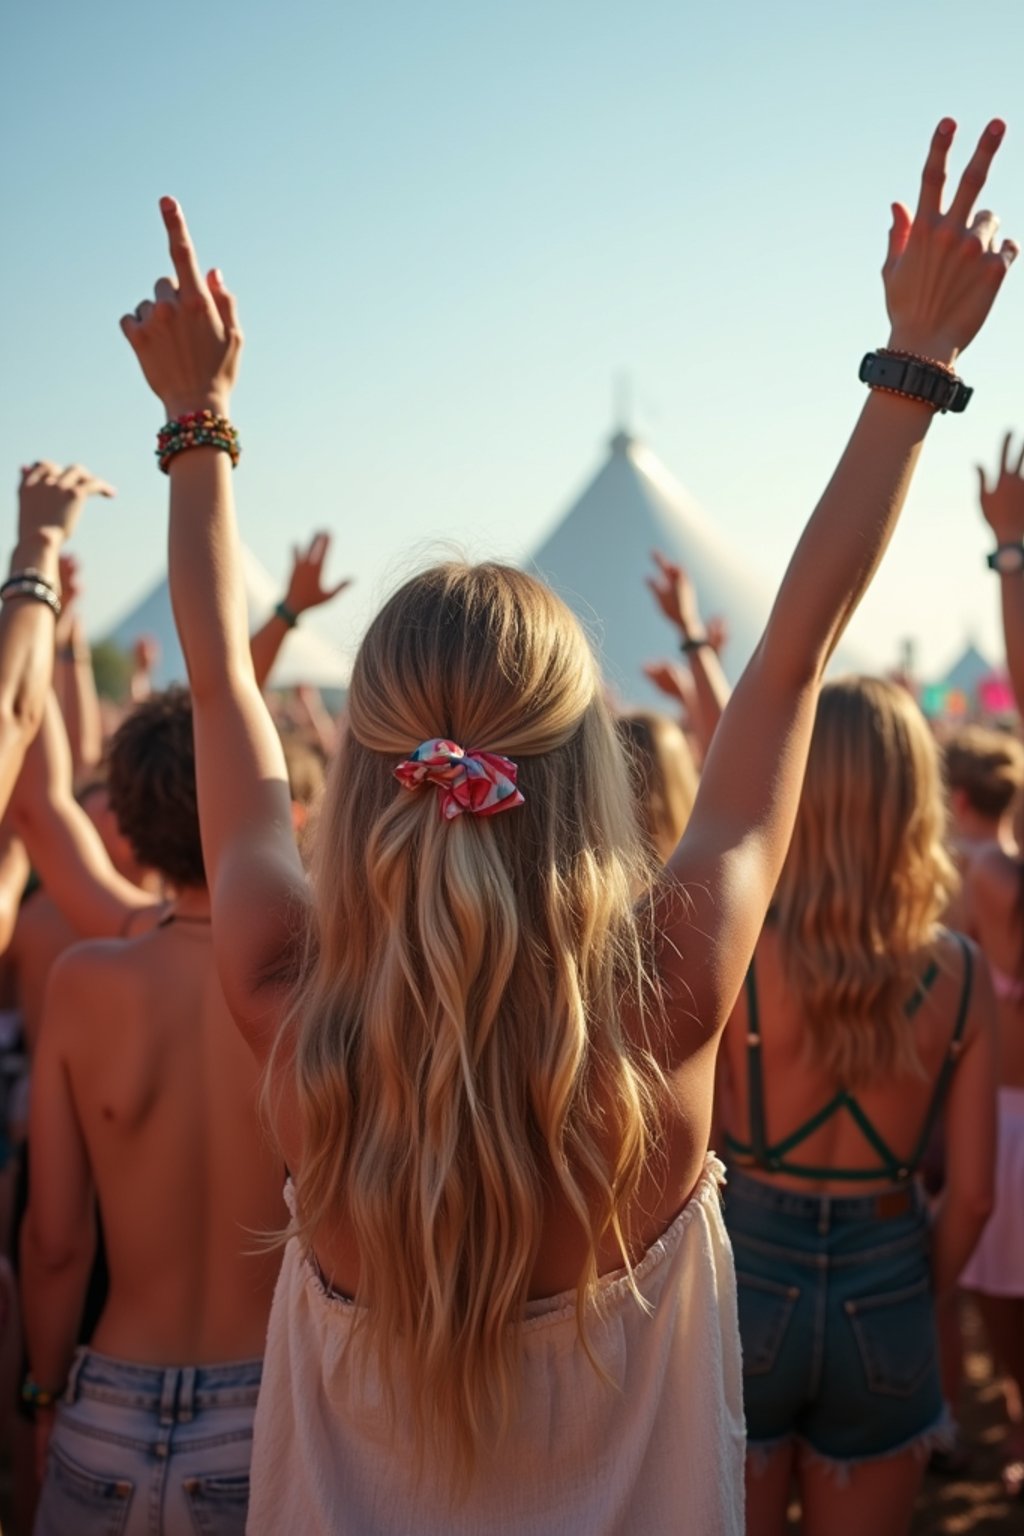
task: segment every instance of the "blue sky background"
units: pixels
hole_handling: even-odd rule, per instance
[[[219,264],[240,298],[249,343],[235,411],[247,452],[237,482],[245,538],[268,567],[284,572],[290,542],[323,522],[336,532],[336,568],[360,583],[327,626],[349,641],[398,569],[443,538],[479,554],[523,555],[542,538],[602,460],[617,372],[630,374],[633,426],[774,583],[860,407],[857,361],[887,334],[879,274],[892,199],[913,200],[929,132],[945,112],[960,121],[956,167],[989,116],[1003,114],[1011,127],[987,195],[1008,233],[1024,238],[1024,108],[1019,107],[1024,14],[1018,0],[906,0],[837,6],[803,0],[699,6],[684,0],[519,0],[515,7],[458,0],[206,5],[36,0],[6,11],[0,39],[3,231],[0,260],[0,472],[14,490],[18,465],[38,456],[82,461],[120,486],[119,500],[90,506],[75,542],[85,567],[89,627],[101,633],[163,568],[165,486],[150,457],[159,412],[116,325],[167,268],[155,200],[165,191],[181,197],[205,264]],[[962,373],[978,390],[966,417],[938,420],[896,544],[852,631],[862,651],[882,665],[905,634],[918,637],[925,671],[941,671],[970,633],[997,653],[996,591],[981,562],[990,542],[977,514],[972,461],[993,456],[1006,426],[1024,427],[1024,262],[1009,277],[992,324],[965,356]]]

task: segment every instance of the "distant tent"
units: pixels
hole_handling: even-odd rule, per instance
[[[173,619],[168,582],[165,576],[114,628],[106,638],[121,649],[128,651],[141,636],[153,636],[160,647],[160,661],[154,671],[154,683],[159,687],[186,680],[186,670]],[[279,688],[305,684],[330,689],[346,688],[351,667],[341,651],[314,631],[306,620],[286,637],[268,685]],[[251,629],[258,628],[267,620],[281,594],[281,587],[248,549],[242,548],[242,564]]]
[[[646,446],[620,430],[611,440],[608,460],[552,534],[527,562],[568,602],[594,636],[601,651],[608,683],[623,699],[636,703],[665,703],[642,675],[642,665],[674,653],[673,633],[644,588],[644,577],[651,572],[650,550],[658,548],[685,566],[693,579],[704,619],[720,614],[728,621],[729,641],[722,658],[726,672],[734,682],[759,641],[774,595],[710,522],[703,511]]]
[[[937,685],[944,689],[959,692],[973,699],[981,683],[992,677],[996,670],[992,662],[987,659],[973,642],[969,642],[961,655]]]

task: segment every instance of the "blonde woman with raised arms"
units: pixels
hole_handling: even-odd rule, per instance
[[[590,650],[569,611],[535,579],[502,565],[440,566],[406,583],[373,620],[354,665],[346,738],[330,776],[308,885],[296,852],[281,748],[252,675],[233,505],[229,408],[242,346],[236,302],[216,270],[204,276],[177,203],[161,204],[175,270],[121,325],[168,417],[171,586],[193,692],[202,826],[221,979],[238,1024],[267,1072],[267,1108],[291,1178],[295,1214],[270,1325],[254,1452],[250,1533],[361,1533],[731,1533],[742,1531],[743,1430],[733,1272],[719,1210],[717,1165],[706,1156],[717,1048],[779,875],[796,808],[822,671],[892,532],[934,411],[919,401],[873,391],[788,570],[764,637],[718,728],[686,835],[648,902],[632,904],[643,863],[624,764]],[[946,213],[939,201],[954,126],[947,120],[932,138],[916,216],[896,206],[884,276],[893,348],[952,364],[985,320],[1016,247],[994,245],[995,218],[971,213],[1004,127],[987,128]]]

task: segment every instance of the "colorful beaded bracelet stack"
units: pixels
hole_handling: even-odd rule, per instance
[[[0,602],[23,598],[39,602],[49,607],[57,619],[61,616],[62,608],[61,600],[55,588],[42,573],[34,569],[30,568],[20,572],[13,572],[0,587]]]
[[[208,409],[185,414],[167,423],[158,432],[156,454],[161,471],[168,474],[171,461],[179,453],[194,448],[211,446],[227,453],[234,469],[239,462],[241,450],[238,432],[228,419]]]

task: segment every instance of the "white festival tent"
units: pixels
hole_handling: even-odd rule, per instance
[[[599,472],[528,564],[551,584],[582,620],[601,654],[605,677],[614,695],[627,703],[665,708],[668,703],[642,675],[643,664],[677,656],[674,631],[657,608],[643,581],[652,571],[651,551],[657,548],[686,568],[694,583],[703,618],[724,616],[730,636],[721,660],[731,681],[735,681],[759,640],[774,594],[646,445],[621,430],[611,439],[609,457]]]
[[[316,632],[315,621],[306,616],[285,638],[269,680],[270,688],[285,688],[303,684],[330,689],[345,689],[350,675],[350,663],[340,649]],[[159,643],[160,659],[154,670],[154,685],[160,687],[187,680],[185,665],[175,627],[167,578],[163,578],[104,638],[127,652],[140,637],[151,636]],[[251,552],[243,546],[242,561],[250,626],[254,631],[266,621],[283,592],[279,581],[272,577]]]

